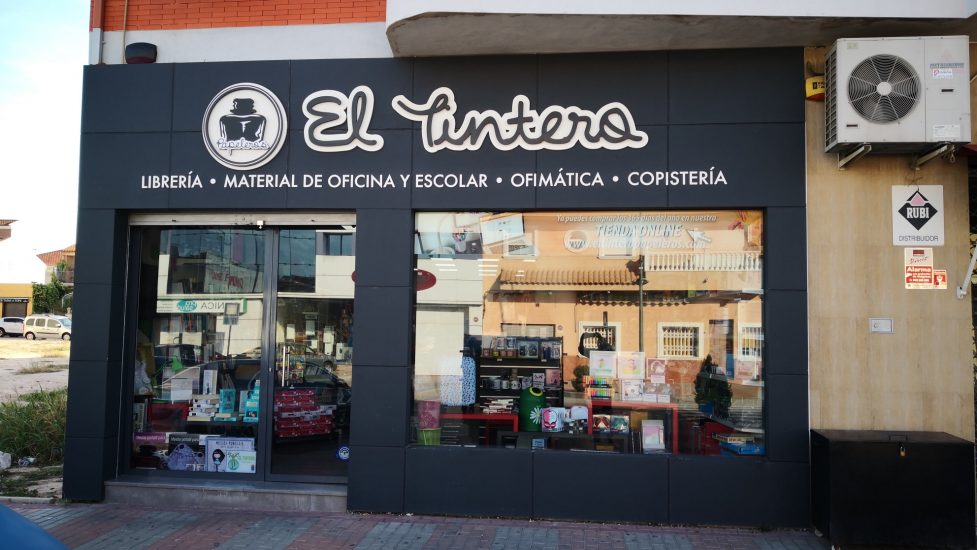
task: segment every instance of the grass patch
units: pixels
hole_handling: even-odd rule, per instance
[[[45,465],[60,464],[63,458],[64,438],[66,422],[67,388],[57,390],[33,392],[19,396],[17,400],[7,403],[0,403],[0,450],[11,454],[15,458],[27,456],[36,458],[38,466]]]
[[[63,476],[63,465],[55,465],[23,471],[23,470],[14,472],[8,471],[0,472],[0,495],[9,496],[35,497],[39,495],[37,490],[31,487],[41,481],[60,478]]]
[[[16,370],[15,374],[22,375],[31,374],[60,372],[68,369],[68,364],[42,363],[33,363],[29,366]]]

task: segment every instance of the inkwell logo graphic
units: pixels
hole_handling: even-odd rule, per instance
[[[283,147],[287,126],[287,121],[284,108],[276,96],[265,87],[251,83],[239,83],[228,87],[218,93],[210,103],[205,112],[202,129],[205,144],[212,157],[224,166],[236,170],[253,170],[270,162]]]
[[[915,191],[908,201],[897,211],[918,231],[937,214],[937,210],[919,191]]]

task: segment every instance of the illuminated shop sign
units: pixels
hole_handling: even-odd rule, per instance
[[[193,190],[216,185],[226,189],[286,189],[291,188],[368,190],[428,189],[461,191],[500,186],[525,189],[602,188],[609,185],[664,190],[673,187],[728,186],[727,174],[719,167],[707,166],[676,170],[663,169],[662,165],[629,167],[618,170],[558,167],[544,171],[527,171],[489,175],[490,170],[416,172],[412,170],[381,172],[366,164],[361,171],[330,172],[328,163],[322,162],[322,171],[261,173],[254,171],[270,163],[283,147],[289,129],[284,107],[270,90],[254,83],[238,83],[221,90],[208,105],[202,123],[204,145],[211,157],[232,172],[203,174],[198,168],[184,173],[142,175],[138,187],[149,190]],[[477,151],[487,147],[502,151],[562,151],[578,148],[612,151],[645,148],[651,140],[647,132],[640,130],[628,106],[613,100],[594,110],[558,105],[532,105],[527,95],[514,95],[507,111],[473,109],[459,113],[454,90],[441,86],[417,103],[400,94],[388,99],[394,112],[405,119],[419,124],[421,145],[427,153]],[[318,90],[303,98],[301,111],[305,118],[301,133],[306,147],[315,152],[381,151],[385,138],[370,129],[377,100],[371,88],[362,84],[348,91]]]
[[[528,97],[521,95],[513,97],[511,111],[503,113],[492,110],[467,112],[459,120],[454,93],[449,87],[437,88],[424,103],[413,103],[401,94],[390,102],[394,110],[406,119],[421,123],[424,147],[431,154],[444,149],[459,151],[476,151],[487,142],[499,150],[564,150],[580,145],[589,149],[605,149],[642,148],[648,143],[648,135],[638,129],[628,108],[619,102],[608,103],[595,112],[572,106],[549,106],[539,112],[531,107]],[[235,170],[251,170],[265,164],[275,156],[283,144],[286,119],[281,103],[268,89],[253,83],[240,83],[225,88],[212,100],[205,113],[203,124],[204,140],[210,154],[220,163]],[[348,94],[334,90],[321,90],[308,95],[303,102],[303,112],[307,119],[304,129],[304,141],[310,149],[321,152],[340,152],[358,148],[368,151],[380,150],[384,143],[381,136],[370,133],[369,126],[374,112],[374,94],[368,86],[358,86]]]

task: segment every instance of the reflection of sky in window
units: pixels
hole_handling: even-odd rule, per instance
[[[307,291],[314,290],[315,278],[315,230],[281,230],[279,242],[279,290],[286,291]]]

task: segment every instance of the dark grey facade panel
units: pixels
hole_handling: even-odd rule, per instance
[[[809,404],[808,379],[807,375],[793,375],[767,374],[765,381],[765,413],[767,418],[765,439],[768,461],[802,463],[809,461],[809,422],[808,418]]]
[[[531,517],[533,512],[533,454],[529,451],[506,449],[481,449],[460,447],[417,446],[406,448],[405,512],[481,516]]]
[[[377,513],[404,513],[405,461],[406,448],[400,447],[354,445],[352,449],[349,467],[349,478],[357,480],[348,486],[347,506],[350,511],[365,511]]]
[[[697,185],[669,185],[669,206],[676,208],[701,208],[706,207],[733,208],[805,206],[805,155],[802,123],[673,125],[669,127],[669,171],[696,172]],[[718,182],[720,170],[727,184]],[[709,183],[702,185],[704,179]]]
[[[564,453],[555,451],[533,453],[533,517],[541,518],[664,523],[669,522],[669,459],[664,455],[647,456],[587,453]]]
[[[166,192],[149,192],[141,187],[141,177],[146,174],[170,174],[170,133],[119,133],[83,134],[81,140],[79,190],[79,209],[120,209],[165,210],[169,204]]]
[[[791,291],[773,290],[764,292],[764,345],[766,353],[765,372],[767,376],[778,374],[807,375],[808,326],[807,305],[807,291]],[[772,227],[768,225],[766,231],[774,231],[776,226]]]
[[[99,209],[81,209],[78,213],[75,269],[74,278],[75,284],[111,284],[124,278],[126,267],[126,256],[116,251],[127,239],[128,227],[126,219],[115,210]]]
[[[389,287],[404,287],[403,296],[399,295],[396,303],[401,304],[403,299],[413,302],[413,242],[414,220],[410,209],[387,209],[370,208],[357,210],[356,257],[356,282],[358,286]],[[357,299],[361,296],[357,287]],[[356,313],[360,313],[362,309],[358,307]]]
[[[782,48],[778,49],[720,50],[702,50],[669,52],[669,124],[701,124],[804,122],[804,104],[799,90],[805,78],[802,48]]]
[[[806,290],[807,284],[806,209],[802,206],[781,208],[768,208],[765,222],[768,228],[776,228],[765,233],[766,242],[764,248],[766,258],[772,258],[776,261],[768,261],[764,263],[765,280],[764,287],[767,291],[774,290]]]
[[[122,362],[118,360],[109,361],[101,360],[79,360],[71,359],[69,371],[69,386],[71,390],[68,397],[67,430],[71,437],[93,439],[114,438],[119,435],[120,404],[119,399]],[[84,456],[67,455],[66,462],[85,461]],[[93,463],[90,467],[99,467]]]
[[[145,64],[141,65],[91,65],[85,66],[81,129],[82,133],[105,132],[123,132],[132,133],[155,132],[170,132],[172,127],[172,92],[174,64]]]
[[[387,366],[368,366],[357,363],[356,368],[354,394],[352,405],[350,437],[353,449],[363,446],[374,447],[404,447],[408,440],[407,429],[411,407],[410,394],[412,371],[408,366],[393,367]],[[350,474],[355,480],[356,471]],[[366,347],[381,347],[382,345]]]
[[[412,315],[413,293],[410,287],[372,287],[357,285],[355,291],[354,322],[355,331],[353,335],[356,352],[355,360],[356,366],[363,365],[401,367],[409,365],[411,357],[410,342],[411,331],[405,329],[412,325]]]
[[[670,492],[669,505],[669,523],[683,523],[793,527],[804,528],[810,524],[810,507],[809,468],[806,463],[783,463],[760,460],[717,459],[713,457],[680,456],[671,458],[669,469]]]
[[[70,430],[65,439],[65,452],[63,494],[65,499],[84,501],[99,501],[104,499],[105,491],[105,480],[114,479],[118,462],[118,437],[93,437],[75,436]]]
[[[83,313],[82,319],[75,318],[72,329],[71,361],[117,361],[121,359],[123,346],[122,322],[126,304],[125,299],[125,286],[121,284],[103,284],[79,283],[74,286],[73,310],[78,313]]]

